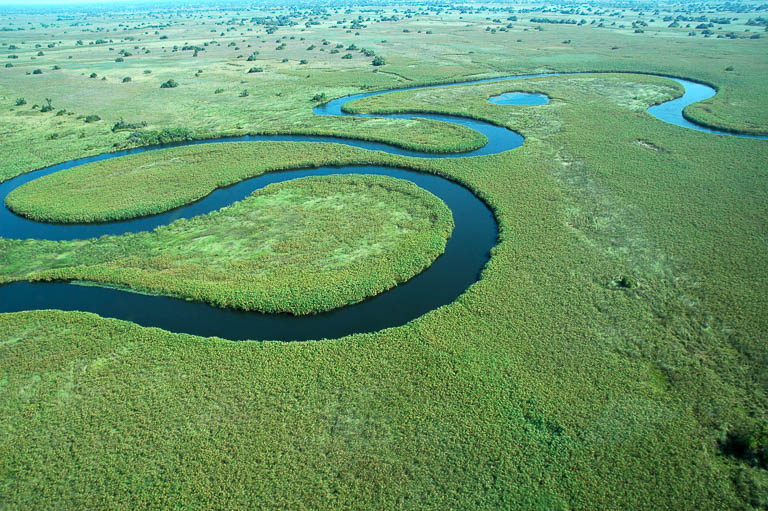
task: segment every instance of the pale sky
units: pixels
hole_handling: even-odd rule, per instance
[[[201,0],[185,1],[163,0],[76,0],[78,1],[67,0],[0,0],[0,6],[11,6],[18,7],[47,5],[54,6],[69,6],[76,7],[79,5],[97,5],[106,7],[117,4],[145,4],[149,3],[156,4],[163,4],[176,3],[181,6],[198,3],[215,3],[214,1],[204,2]],[[229,4],[238,2],[225,2]]]

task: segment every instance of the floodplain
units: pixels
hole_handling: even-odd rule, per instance
[[[9,7],[0,11],[0,188],[38,169],[59,165],[50,175],[2,190],[9,219],[0,238],[0,313],[0,338],[0,507],[19,509],[75,508],[384,509],[764,509],[768,506],[768,222],[768,61],[768,14],[759,2],[637,5],[616,2],[578,6],[541,4],[413,4],[341,6],[125,6]],[[201,307],[280,316],[280,339],[291,341],[290,322],[327,317],[409,289],[460,247],[479,249],[444,301],[399,322],[334,338],[306,326],[298,342],[275,342],[256,327],[239,342],[217,333],[215,320],[201,337],[131,317],[146,297],[172,300],[181,319]],[[685,87],[670,77],[703,83],[717,92],[676,112],[688,122],[725,133],[708,133],[667,122],[648,109],[682,96]],[[324,172],[274,183],[189,217],[173,217],[249,180],[296,170]],[[114,296],[116,317],[67,309],[67,291],[88,285]],[[401,170],[446,182],[444,198],[398,176],[369,174],[370,168]],[[45,307],[12,308],[20,287],[60,301]],[[518,145],[491,151],[496,140],[471,126],[485,125],[520,136]],[[377,92],[343,104],[338,115],[317,115],[342,97]],[[489,221],[480,234],[458,228],[475,214]],[[162,223],[114,233],[124,223],[162,219]],[[467,193],[480,205],[472,215],[457,208],[470,202]],[[430,299],[443,292],[436,282],[425,287]],[[515,75],[543,76],[464,84]],[[448,116],[476,120],[477,124],[452,123]],[[370,313],[385,320],[390,308]]]

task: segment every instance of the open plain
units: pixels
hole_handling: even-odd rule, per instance
[[[632,509],[768,509],[768,13],[765,4],[746,2],[685,3],[596,2],[589,4],[493,3],[289,4],[106,4],[0,7],[0,215],[0,509]],[[678,121],[647,110],[691,92],[697,84],[714,96],[677,109]],[[507,105],[488,99],[517,92]]]

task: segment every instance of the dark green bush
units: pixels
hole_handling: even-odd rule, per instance
[[[752,465],[763,469],[768,468],[768,423],[763,422],[755,425],[740,428],[733,431],[729,431],[726,436],[720,443],[721,448],[724,453],[746,461]]]
[[[147,122],[145,121],[130,123],[132,122],[127,122],[121,118],[118,122],[113,125],[112,130],[114,132],[131,129],[137,129],[142,128],[147,126]]]
[[[185,128],[169,128],[161,130],[141,131],[135,131],[130,134],[127,140],[128,144],[139,145],[153,145],[164,144],[181,141],[187,141],[192,140],[191,130]]]
[[[623,288],[632,289],[638,287],[638,282],[633,278],[629,276],[625,275],[619,278],[616,282],[618,286]]]

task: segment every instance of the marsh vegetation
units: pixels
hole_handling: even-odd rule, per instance
[[[658,76],[589,74],[402,92],[363,99],[347,106],[358,113],[435,112],[479,118],[523,133],[527,142],[515,151],[473,158],[419,159],[324,144],[280,144],[173,148],[79,167],[19,188],[8,201],[20,213],[47,221],[95,221],[163,212],[254,174],[307,165],[380,164],[442,174],[460,182],[489,204],[499,224],[499,242],[479,280],[455,301],[398,328],[322,342],[287,344],[202,339],[77,312],[41,311],[0,314],[0,430],[9,441],[0,444],[0,492],[9,508],[187,507],[333,509],[491,509],[761,509],[768,500],[765,452],[768,277],[766,142],[700,133],[663,123],[645,112],[648,106],[681,94],[679,84]],[[0,56],[14,63],[0,72],[1,180],[65,160],[137,146],[250,133],[322,134],[381,141],[432,152],[466,150],[486,143],[470,130],[425,120],[319,117],[311,109],[329,99],[360,92],[530,72],[569,71],[629,71],[680,76],[715,85],[715,97],[688,107],[685,115],[710,126],[751,133],[768,133],[766,36],[761,5],[708,2],[705,6],[659,4],[652,9],[622,5],[557,6],[538,4],[159,9],[150,14],[124,10],[32,14],[11,9],[0,14]],[[0,239],[0,279],[82,278],[236,307],[305,312],[337,306],[376,293],[430,264],[451,229],[443,204],[403,183],[354,178],[288,183],[265,190],[231,208],[146,233],[68,242]],[[534,106],[494,106],[487,98],[512,91],[546,94],[550,103]],[[331,297],[310,290],[353,287],[370,275],[378,283]]]

